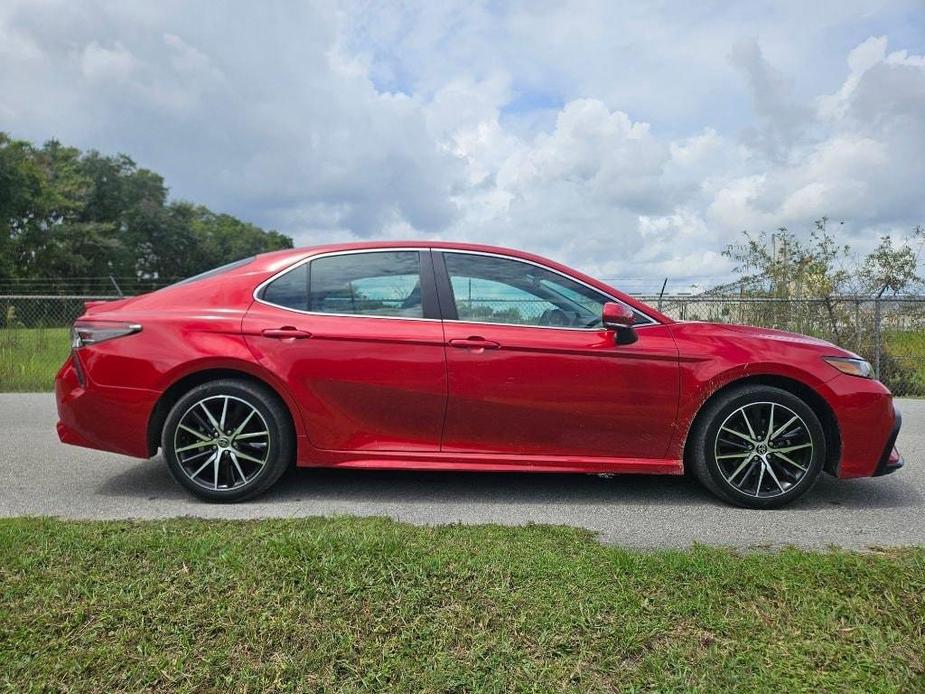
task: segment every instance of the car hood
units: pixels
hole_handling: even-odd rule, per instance
[[[733,339],[737,336],[752,341],[773,341],[816,350],[830,356],[843,356],[857,358],[856,354],[839,347],[830,342],[818,338],[775,329],[735,324],[717,323],[694,321],[684,321],[673,324],[689,336],[710,334],[727,336]]]
[[[746,335],[753,338],[780,341],[799,344],[812,345],[823,347],[837,348],[833,343],[818,338],[775,329],[735,324],[728,324],[714,323],[712,325],[720,329]]]

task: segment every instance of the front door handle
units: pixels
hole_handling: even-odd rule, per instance
[[[265,337],[280,339],[286,339],[293,340],[311,338],[311,333],[296,328],[291,326],[285,326],[277,329],[264,329],[261,334]]]
[[[500,348],[500,344],[494,341],[488,340],[478,336],[472,336],[468,338],[457,338],[449,340],[448,344],[453,347],[458,348],[464,348],[479,352],[488,349],[494,350]]]

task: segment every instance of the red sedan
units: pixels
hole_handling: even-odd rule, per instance
[[[822,471],[843,478],[884,475],[903,466],[894,444],[901,423],[889,390],[873,378],[867,361],[824,341],[769,329],[674,320],[603,283],[552,261],[523,252],[468,244],[408,242],[342,244],[269,253],[237,262],[149,294],[110,302],[91,302],[73,329],[73,350],[57,376],[58,434],[63,442],[149,459],[161,448],[172,475],[189,491],[211,501],[238,501],[268,490],[289,466],[387,469],[682,474],[688,467],[710,491],[731,503],[754,508],[778,507],[808,492]]]

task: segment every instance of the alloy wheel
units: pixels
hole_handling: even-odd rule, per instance
[[[744,405],[731,413],[720,426],[714,442],[714,456],[719,470],[727,484],[740,493],[759,498],[771,498],[785,494],[796,486],[806,475],[812,463],[814,448],[811,432],[805,421],[789,407],[773,402],[756,402]]]
[[[197,401],[181,416],[174,433],[174,451],[181,470],[194,484],[209,490],[232,490],[245,486],[257,477],[269,460],[271,436],[267,422],[257,408],[241,398],[228,395],[214,395]]]

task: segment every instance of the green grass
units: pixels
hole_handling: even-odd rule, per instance
[[[69,351],[69,328],[40,328],[34,329],[0,329],[0,392],[36,392],[52,390],[55,374],[66,358]]]
[[[905,373],[905,377],[899,390],[903,390],[915,397],[925,396],[925,331],[916,330],[886,332],[883,337],[885,350],[895,362],[902,366]]]
[[[558,527],[449,526],[422,529],[386,520],[345,518],[239,522],[180,519],[163,522],[65,522],[48,519],[0,520],[0,685],[15,691],[46,689],[85,691],[157,690],[584,691],[657,689],[744,690],[924,690],[925,674],[925,549],[867,553],[783,551],[742,553],[699,547],[689,551],[642,552],[601,546],[588,532]]]
[[[893,331],[885,332],[883,336],[884,342],[888,349],[904,356],[920,358],[925,362],[925,331],[919,330],[908,330],[906,331]]]

